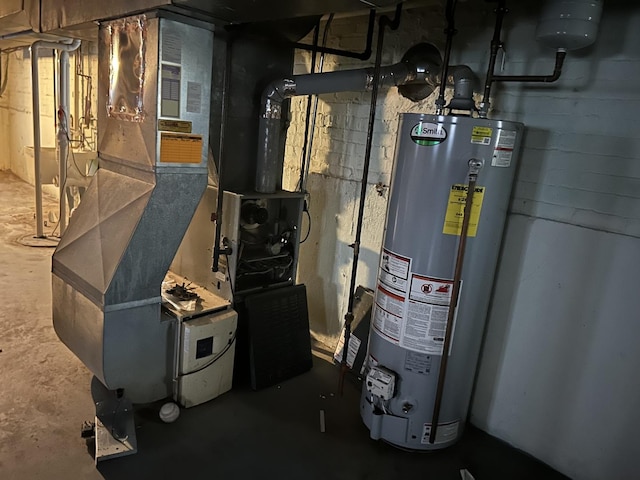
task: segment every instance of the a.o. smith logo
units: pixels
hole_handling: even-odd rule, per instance
[[[447,130],[441,125],[430,123],[422,123],[422,122],[415,125],[412,129],[410,135],[412,140],[417,144],[423,146],[433,146],[444,142],[447,137]]]

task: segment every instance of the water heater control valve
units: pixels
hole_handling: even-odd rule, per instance
[[[371,395],[376,396],[383,400],[387,400],[392,399],[395,393],[396,373],[382,367],[374,366],[369,371],[366,378],[366,386],[367,390]]]

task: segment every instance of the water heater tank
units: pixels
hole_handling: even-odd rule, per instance
[[[384,240],[380,260],[366,367],[367,372],[361,398],[361,415],[373,438],[384,440],[399,447],[418,450],[443,448],[454,443],[462,433],[467,413],[475,371],[516,165],[523,124],[465,117],[404,114],[400,120]],[[460,296],[457,309],[435,442],[428,443],[445,335],[445,328],[453,287],[454,270],[467,188],[470,159],[483,162],[474,192]]]
[[[546,46],[556,49],[573,50],[587,47],[595,41],[602,10],[602,0],[547,0],[543,8],[537,28],[536,33],[537,40]]]

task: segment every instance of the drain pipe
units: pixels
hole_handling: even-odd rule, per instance
[[[32,101],[34,145],[35,194],[36,220],[36,238],[45,238],[43,230],[42,182],[40,169],[41,159],[41,139],[39,93],[39,80],[38,53],[40,49],[52,49],[65,52],[75,51],[80,45],[80,40],[65,40],[61,42],[36,41],[31,46]],[[61,164],[60,169],[64,169]]]

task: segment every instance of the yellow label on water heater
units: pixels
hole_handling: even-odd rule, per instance
[[[443,229],[443,234],[454,235],[461,235],[465,205],[467,197],[468,186],[463,184],[453,184],[450,191]],[[485,187],[476,186],[474,192],[467,235],[467,237],[476,237],[484,195]]]

